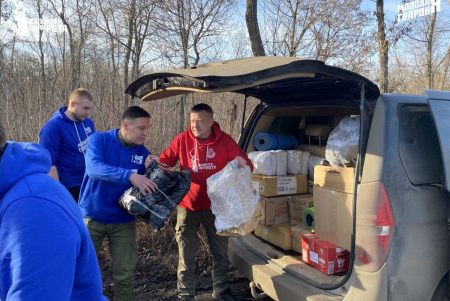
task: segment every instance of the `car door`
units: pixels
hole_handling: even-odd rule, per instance
[[[425,92],[428,98],[428,101],[430,105],[432,114],[438,134],[441,150],[443,162],[443,188],[448,191],[450,188],[450,117],[450,92],[446,91],[437,91],[429,90]]]

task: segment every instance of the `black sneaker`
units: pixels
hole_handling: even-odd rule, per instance
[[[213,292],[212,295],[213,298],[218,301],[238,301],[238,299],[232,295],[229,289],[226,290],[220,293]]]

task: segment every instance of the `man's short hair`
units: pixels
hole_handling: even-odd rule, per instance
[[[205,111],[213,115],[213,111],[211,107],[208,104],[202,103],[194,105],[191,109],[191,113],[193,112],[197,113],[201,111]]]
[[[1,123],[0,124],[0,153],[2,152],[5,146],[6,142],[6,135],[3,127]]]
[[[130,119],[135,119],[143,117],[148,118],[150,118],[150,114],[144,109],[138,106],[131,106],[127,108],[122,115],[121,120]]]
[[[89,91],[83,88],[78,88],[73,90],[69,98],[69,102],[76,101],[81,98],[86,98],[90,101],[93,102],[93,98]]]

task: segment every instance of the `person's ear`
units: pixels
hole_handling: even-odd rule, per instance
[[[128,122],[125,118],[123,121],[122,119],[122,127],[126,130],[128,130],[128,126],[129,126]]]

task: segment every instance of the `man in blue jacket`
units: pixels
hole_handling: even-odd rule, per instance
[[[62,183],[69,191],[77,202],[79,198],[80,188],[85,170],[85,153],[89,136],[93,134],[95,130],[93,121],[89,117],[93,104],[93,100],[91,94],[85,89],[77,88],[70,94],[68,106],[59,108],[41,129],[39,143],[43,146],[50,152],[52,160],[52,166],[50,172],[51,176]]]
[[[121,195],[132,186],[138,187],[144,194],[156,190],[156,184],[144,176],[145,169],[150,162],[150,153],[144,145],[150,125],[150,116],[147,111],[137,106],[131,106],[122,115],[120,128],[105,132],[98,132],[91,136],[88,145],[86,155],[86,170],[81,189],[79,206],[92,239],[96,250],[98,254],[105,236],[107,236],[112,257],[114,290],[114,301],[133,300],[134,280],[134,272],[137,260],[136,231],[134,217],[120,207],[118,201]]]
[[[5,136],[0,123],[0,300],[27,300],[66,301],[107,300],[102,294],[102,284],[95,251],[78,209],[69,193],[62,185],[50,178],[49,174],[51,159],[48,151],[36,144],[28,143],[5,142]]]

